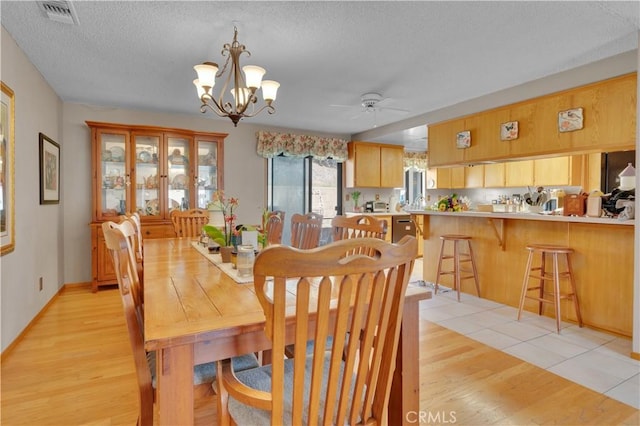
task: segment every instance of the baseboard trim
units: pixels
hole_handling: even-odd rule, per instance
[[[26,334],[40,318],[46,311],[49,307],[65,289],[67,286],[71,287],[76,288],[84,286],[91,288],[91,282],[80,282],[78,283],[71,283],[65,284],[59,288],[57,292],[54,295],[33,318],[22,331],[7,347],[0,355],[0,363],[4,361],[5,359],[12,351],[21,341]]]
[[[631,355],[631,358],[636,360],[640,360],[640,353],[636,352],[631,352],[630,357]]]

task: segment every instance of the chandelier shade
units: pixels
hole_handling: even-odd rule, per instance
[[[201,102],[201,112],[205,113],[208,108],[218,116],[230,118],[236,127],[239,120],[246,117],[253,117],[266,109],[269,114],[276,112],[272,104],[276,97],[280,84],[273,80],[261,80],[266,72],[264,68],[254,65],[246,65],[240,68],[240,54],[245,53],[251,55],[249,51],[237,41],[237,28],[234,27],[234,34],[233,43],[223,45],[222,56],[228,56],[222,70],[215,62],[206,62],[193,66],[198,78],[193,81],[197,91],[197,95]],[[218,77],[223,77],[224,84],[217,99],[212,92]],[[261,89],[264,105],[258,109],[256,105],[258,101],[256,92]],[[229,92],[232,97],[227,97]]]

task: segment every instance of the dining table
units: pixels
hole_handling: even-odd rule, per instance
[[[270,350],[270,342],[264,333],[265,317],[251,282],[238,283],[225,268],[211,261],[191,238],[162,238],[144,240],[144,337],[146,351],[156,351],[156,400],[159,425],[188,425],[194,423],[194,401],[193,366],[244,354]],[[406,292],[397,357],[388,409],[389,425],[408,424],[415,419],[419,410],[419,301],[431,297],[431,292],[425,287],[410,283]],[[295,318],[288,318],[287,327],[295,327]]]

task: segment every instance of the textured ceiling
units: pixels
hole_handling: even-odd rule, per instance
[[[640,2],[483,2],[135,2],[97,1],[73,3],[80,25],[69,25],[48,20],[35,2],[1,1],[0,6],[1,22],[63,101],[194,115],[201,114],[192,81],[196,76],[191,66],[208,60],[222,64],[221,47],[232,40],[234,23],[239,31],[239,39],[253,55],[242,64],[254,63],[268,69],[265,78],[281,82],[274,116],[264,113],[250,120],[254,123],[345,135],[350,135],[399,121],[638,48],[638,31],[640,27]],[[373,114],[360,111],[360,96],[367,92],[379,92],[386,98],[382,105],[410,111],[381,110]],[[410,140],[424,146],[420,133],[413,133]],[[354,105],[351,109],[331,105]]]

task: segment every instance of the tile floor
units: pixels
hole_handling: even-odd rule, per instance
[[[561,334],[557,334],[555,320],[528,312],[523,313],[522,321],[516,321],[518,309],[463,293],[459,304],[456,299],[456,293],[440,285],[439,292],[432,299],[421,302],[420,317],[512,355],[581,385],[634,407],[640,409],[640,362],[629,357],[631,350],[631,340],[600,332],[568,323],[563,323]],[[411,281],[422,281],[422,260],[417,259]]]

